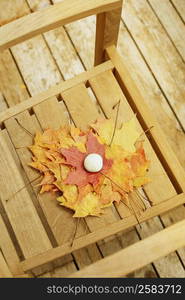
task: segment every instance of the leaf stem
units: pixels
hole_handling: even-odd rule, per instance
[[[15,118],[16,121],[19,126],[28,134],[32,137],[34,137],[34,135],[21,124],[17,118]]]
[[[8,198],[5,200],[7,202],[12,198],[16,196],[16,194],[20,192],[25,188],[30,185],[35,181],[41,177],[43,175],[40,175],[34,179],[31,181],[30,181],[26,184],[20,189],[13,194]]]
[[[115,121],[113,133],[111,139],[109,146],[111,146],[114,139],[115,134],[118,120],[119,109],[120,107],[120,101],[122,100],[119,100],[117,104],[116,103],[117,107],[116,117]]]

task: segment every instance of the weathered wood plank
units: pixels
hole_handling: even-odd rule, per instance
[[[174,151],[177,155],[182,165],[185,165],[184,149],[185,147],[185,137],[184,133],[177,120],[166,99],[146,64],[134,41],[130,35],[126,28],[122,23],[120,27],[119,44],[119,51],[121,55],[121,58],[128,70],[130,70],[133,79],[136,85],[148,106],[149,106],[155,115],[155,117],[166,135],[171,146]]]
[[[51,202],[50,206],[45,208],[47,214],[47,218],[50,219],[50,225],[54,232],[59,245],[71,240],[76,226],[76,220],[72,216],[72,211],[68,210],[58,205],[58,203],[53,207]],[[58,103],[56,99],[52,98],[38,105],[34,109],[36,115],[39,121],[42,125],[43,130],[49,125],[53,128],[58,128],[64,125],[69,124],[69,116],[65,106],[63,102]],[[95,244],[91,248],[83,249],[79,251],[74,252],[74,256],[76,260],[79,267],[80,268],[93,262],[101,258],[101,254]],[[86,225],[82,220],[78,225],[76,237],[84,235],[88,232]],[[43,197],[42,207],[47,206],[46,201],[46,197]],[[62,235],[61,233],[61,228],[66,228]],[[56,201],[55,197],[56,196],[52,197],[52,201]]]
[[[9,278],[13,277],[8,265],[7,264],[3,256],[1,250],[0,252],[0,278]]]
[[[128,93],[131,97],[135,103],[135,106],[142,117],[146,122],[147,123],[147,127],[149,128],[151,124],[149,124],[153,117],[150,115],[149,111],[145,105],[140,93],[131,77],[130,73],[129,72],[126,68],[122,61],[121,63],[120,61],[120,57],[118,60],[119,55],[118,55],[117,51],[114,51],[115,47],[109,47],[107,51],[114,62],[115,66],[121,79],[120,85],[121,84],[125,86]],[[173,171],[176,177],[177,174],[178,180],[180,180],[181,181],[182,189],[184,189],[184,184],[182,178],[184,178],[185,177],[184,172],[181,166],[177,160],[177,159],[171,151],[169,147],[165,147],[165,138],[160,137],[162,138],[157,137],[157,136],[162,134],[163,135],[159,128],[158,130],[158,125],[153,119],[152,123],[157,131],[156,132],[155,138],[157,138],[157,142],[159,147],[161,143],[162,140],[163,142],[161,150],[161,151],[166,153],[163,157],[170,159],[169,160],[169,164],[173,164],[175,159],[177,162],[173,167]],[[179,270],[181,270],[181,266],[180,264]],[[181,175],[177,173],[180,171]],[[123,83],[123,77],[124,79],[124,85]],[[152,130],[150,134],[153,134]],[[172,157],[168,157],[169,154]],[[147,122],[147,118],[148,120],[150,122]]]
[[[105,12],[108,12],[121,7],[121,0],[90,0],[84,3],[84,0],[71,0],[70,2],[66,1],[62,1],[62,2],[47,8],[42,11],[37,11],[33,13],[29,16],[25,16],[5,25],[0,28],[0,49],[3,50],[16,44],[24,41],[37,35],[58,27],[68,23],[74,22],[76,20],[92,15]]]
[[[0,230],[1,234],[0,241],[0,247],[1,251],[9,266],[9,268],[12,274],[14,275],[23,273],[23,272],[20,266],[20,260],[13,243],[10,237],[9,233],[5,224],[0,214]]]
[[[8,119],[38,104],[53,96],[58,95],[63,91],[68,89],[82,82],[86,83],[88,79],[97,75],[102,72],[106,71],[107,70],[113,69],[113,65],[110,60],[88,71],[84,72],[77,76],[73,78],[55,85],[47,90],[27,99],[27,101],[22,102],[13,107],[11,107],[8,109],[0,113],[0,124],[1,124]]]
[[[111,71],[103,73],[89,81],[92,88],[107,118],[112,118],[114,119],[116,115],[116,110],[112,108],[118,103],[119,99],[121,100],[119,108],[118,125],[119,126],[123,123],[133,118],[135,112],[137,115],[137,111],[133,112],[124,96],[120,87]],[[144,141],[145,139],[144,147],[146,151],[146,154],[151,163],[149,170],[148,175],[151,178],[151,182],[147,184],[144,188],[151,202],[155,204],[162,201],[175,195],[176,193],[173,186],[164,170],[153,149],[149,141],[146,136],[143,136]],[[138,132],[143,133],[143,130],[136,118],[136,124]],[[159,187],[159,177],[161,184]],[[166,187],[164,191],[164,186]]]
[[[14,105],[24,100],[29,97],[26,87],[16,66],[12,57],[11,53],[7,50],[0,54],[0,88],[5,97],[8,104],[10,106]],[[10,22],[15,19],[26,14],[28,7],[24,0],[15,0],[12,5],[12,0],[2,0],[0,4],[0,21],[1,25]]]
[[[156,117],[158,121],[167,135],[174,150],[178,155],[181,162],[185,163],[184,157],[184,153],[185,139],[184,134],[176,120],[174,115],[167,103],[165,98],[162,93],[155,81],[150,71],[131,38],[128,32],[122,24],[121,24],[119,40],[119,50],[121,50],[122,58],[130,71],[131,70],[134,80],[139,88],[143,96],[145,96],[146,101],[150,106],[155,113],[156,111]],[[68,25],[67,29],[76,47],[80,53],[81,59],[85,62],[86,68],[92,64],[93,50],[93,42],[90,47],[86,48],[84,44],[79,42],[79,37],[77,40],[77,27],[80,32],[81,39],[84,40],[85,36],[89,36],[89,40],[93,40],[94,36],[94,31],[95,25],[89,17],[89,21],[81,20],[76,26],[72,24]],[[170,215],[177,214],[173,210]],[[165,269],[165,264],[162,268]],[[83,30],[79,29],[79,25],[81,29],[83,28]],[[90,32],[90,27],[92,29]],[[147,229],[150,231],[150,228]]]
[[[77,53],[73,47],[69,38],[64,28],[60,27],[58,28],[45,33],[44,36],[47,43],[50,49],[60,71],[64,79],[66,80],[84,71],[83,65],[82,64],[79,58]],[[36,11],[48,6],[51,5],[50,1],[48,0],[28,0],[29,7],[30,7],[32,11]]]
[[[38,195],[38,188],[34,188],[41,207],[47,220],[55,239],[56,239],[58,245],[70,240],[73,235],[75,227],[75,221],[72,217],[72,213],[68,210],[68,211],[59,206],[54,195]],[[38,173],[26,165],[31,161],[31,155],[29,151],[26,147],[32,144],[32,137],[24,131],[24,129],[18,125],[20,124],[30,132],[34,135],[36,131],[41,130],[37,120],[36,120],[35,116],[31,116],[25,112],[17,116],[19,124],[14,121],[16,120],[10,119],[6,122],[6,126],[11,137],[17,150],[20,159],[22,163],[29,180],[33,181],[33,180],[38,178]],[[54,120],[54,124],[58,127],[57,128],[66,123],[65,111],[62,109],[61,103],[59,104],[56,99],[51,99],[45,102],[44,101],[45,107],[41,104],[40,111],[38,105],[36,108],[36,114],[39,120],[43,125],[43,127],[47,127],[48,123],[47,124],[48,119],[51,125],[51,120]],[[86,257],[84,252],[82,256],[87,263],[90,258],[92,263],[94,261],[93,256]],[[78,234],[82,235],[84,231],[82,224],[78,229]],[[61,106],[61,111],[57,119],[57,115],[52,115],[52,111],[55,112],[60,110]],[[99,259],[102,256],[98,256],[98,251],[94,245],[92,248],[95,254],[96,252]],[[61,275],[64,269],[64,275],[66,272],[66,265],[63,267],[61,267]],[[38,180],[33,182],[33,187],[37,183]],[[54,100],[53,105],[51,105],[51,100]],[[45,113],[47,113],[47,118],[45,118]],[[56,120],[59,122],[56,124]],[[66,230],[62,230],[63,227]]]
[[[169,0],[162,0],[164,1],[156,0],[149,0],[149,2],[151,6],[166,30],[174,44],[177,49],[184,60],[185,62],[185,49],[183,39],[182,37],[185,36],[185,25],[179,17],[178,13],[177,13],[172,5]],[[185,2],[184,5],[185,7]]]
[[[81,84],[67,91],[62,93],[62,96],[69,110],[71,116],[77,126],[82,128],[83,129],[87,128],[87,125],[90,124],[95,121],[98,117],[98,112],[92,102],[87,93],[85,86]],[[112,207],[105,210],[105,215],[104,215],[100,218],[97,220],[95,220],[89,217],[85,218],[91,231],[97,230],[98,229],[102,226],[108,226],[106,225],[110,223],[116,221],[117,217]],[[102,253],[106,255],[105,247],[107,250],[108,248],[114,250],[116,246],[117,248],[118,246],[121,250],[121,246],[116,239],[113,239],[109,244],[105,246]],[[151,267],[151,271],[152,273],[152,269]]]
[[[2,173],[1,171],[0,190],[1,200],[10,221],[15,233],[24,255],[26,257],[32,256],[33,254],[37,254],[52,247],[34,207],[32,203],[31,198],[29,193],[25,187],[25,183],[24,179],[21,174],[21,168],[16,158],[16,154],[12,144],[5,130],[0,133],[0,146],[1,150],[0,152],[1,158],[0,162]],[[22,224],[24,224],[24,230],[22,230]]]
[[[184,102],[185,86],[184,84],[185,80],[185,66],[176,49],[166,34],[164,30],[148,4],[145,0],[136,1],[132,0],[125,1],[125,8],[122,15],[124,21],[145,58],[146,62],[150,67],[158,83],[165,94],[168,100],[183,126],[185,127],[185,106]]]
[[[11,48],[13,55],[18,65],[25,82],[29,91],[31,95],[37,94],[60,82],[62,78],[60,74],[46,44],[41,36],[39,36],[30,40],[19,45],[15,46]]]
[[[87,267],[82,270],[72,274],[70,277],[119,277],[128,274],[128,273],[140,268],[148,263],[154,261],[160,257],[162,257],[179,248],[185,245],[185,221],[183,220],[149,237],[122,250]],[[159,239],[160,241],[160,248],[159,245]]]
[[[142,126],[144,126],[145,130],[152,127],[154,127],[150,130],[151,142],[156,152],[163,163],[163,165],[177,191],[181,192],[185,190],[185,182],[184,184],[185,173],[175,154],[169,146],[167,139],[164,134],[154,116],[149,108],[145,103],[144,99],[141,94],[139,90],[135,84],[129,71],[121,60],[120,56],[113,45],[106,50],[108,55],[114,63],[117,73],[116,77],[123,91],[126,95],[130,105],[133,109],[137,111],[138,117]]]
[[[54,248],[34,257],[30,257],[21,263],[25,271],[31,270],[31,269],[41,265],[55,260],[63,255],[65,255],[71,252],[71,250],[75,251],[76,250],[96,242],[104,237],[108,237],[116,233],[127,230],[130,230],[131,226],[137,225],[138,221],[133,214],[128,217],[111,224],[107,227],[101,227],[97,230],[88,234],[85,238],[83,237],[78,237],[73,245],[73,249],[72,250],[68,242],[64,245]],[[163,213],[167,210],[170,210],[174,205],[178,205],[182,204],[185,200],[184,194],[182,194],[172,198],[165,202],[158,204],[158,208],[155,206],[141,214],[141,216],[138,216],[139,221],[142,222],[147,220],[156,215],[157,212]],[[130,245],[137,241],[138,237],[133,230],[130,234],[126,231],[124,235],[121,232],[118,236],[121,241],[124,248],[126,248],[127,244],[127,238],[129,246]],[[112,245],[108,248],[102,240],[99,244],[105,252],[105,255],[112,253]],[[114,246],[118,250],[117,244],[117,240]]]
[[[185,9],[184,0],[171,0],[171,2],[172,2],[174,6],[177,10],[183,21],[185,22]]]
[[[7,107],[8,109],[7,104],[5,100],[4,97],[0,91],[0,112],[1,112],[7,109]]]
[[[0,54],[0,89],[1,91],[4,95],[6,99],[8,106],[12,106],[16,104],[21,102],[29,97],[29,94],[26,87],[16,66],[14,62],[10,52],[8,50],[1,53]]]

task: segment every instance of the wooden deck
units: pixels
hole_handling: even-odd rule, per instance
[[[185,168],[185,137],[184,133],[185,123],[185,46],[184,42],[185,30],[185,0],[125,0],[120,30],[118,47],[125,64],[130,70],[141,93],[152,110],[166,135],[172,148],[177,155],[181,163]],[[95,35],[95,18],[91,17],[55,30],[16,46],[0,55],[0,112],[12,106],[64,80],[71,78],[86,69],[90,69],[93,64],[94,41]],[[97,243],[97,247],[91,245],[85,249],[75,251],[64,265],[42,276],[61,277],[65,276],[98,260],[117,251],[170,225],[185,218],[185,207],[181,206],[168,213],[143,223],[142,228],[138,227],[113,237]],[[131,277],[185,277],[185,252],[183,248],[129,275]],[[0,0],[0,25],[36,10],[41,9],[59,0],[50,1],[46,0]],[[6,230],[0,217],[1,232],[6,235]],[[19,258],[15,257],[15,262]]]

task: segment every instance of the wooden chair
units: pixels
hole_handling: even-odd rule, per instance
[[[181,205],[185,202],[185,174],[159,126],[151,113],[133,80],[132,76],[123,63],[116,49],[122,5],[122,0],[65,0],[60,3],[16,20],[0,28],[0,50],[2,51],[21,42],[52,29],[94,14],[97,15],[95,55],[95,67],[69,80],[62,82],[35,96],[8,109],[0,114],[0,168],[1,172],[0,189],[1,206],[0,227],[1,234],[0,273],[1,277],[24,277],[30,274],[40,274],[55,266],[64,264],[72,260],[71,253],[107,237],[132,227],[149,219]],[[66,109],[76,125],[84,129],[103,112],[106,117],[115,117],[114,105],[121,99],[120,108],[120,121],[129,120],[136,112],[138,123],[138,129],[142,132],[150,128],[145,138],[145,148],[148,156],[151,161],[150,174],[151,182],[143,188],[152,205],[136,218],[134,214],[126,209],[122,204],[116,207],[116,217],[112,207],[107,209],[105,216],[98,218],[85,218],[89,231],[82,226],[81,235],[76,238],[71,248],[70,240],[76,226],[71,212],[58,206],[53,196],[47,195],[38,196],[34,185],[39,176],[36,172],[27,166],[31,156],[27,148],[32,142],[32,136],[38,129],[49,127],[56,128],[67,123]],[[181,221],[161,231],[83,269],[69,276],[75,277],[113,277],[125,275],[185,245],[185,221]],[[98,103],[93,102],[88,92],[88,86],[92,89]]]

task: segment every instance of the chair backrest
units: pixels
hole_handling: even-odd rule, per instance
[[[3,50],[22,42],[37,35],[58,27],[85,17],[96,14],[97,18],[96,35],[95,58],[95,66],[104,60],[104,49],[108,46],[112,44],[116,45],[118,36],[119,26],[121,16],[122,0],[65,0],[47,8],[30,14],[5,25],[0,28],[0,50]]]

